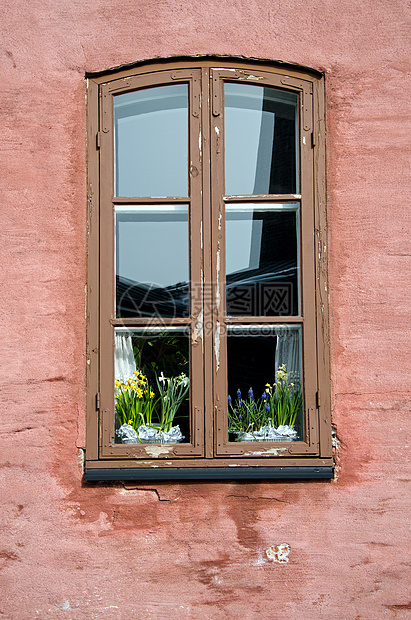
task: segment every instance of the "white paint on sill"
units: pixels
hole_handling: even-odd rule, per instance
[[[146,445],[144,448],[146,452],[149,456],[155,457],[172,452],[172,451],[174,447],[173,445]]]
[[[272,455],[277,456],[282,453],[287,451],[287,448],[271,448],[264,451],[258,451],[248,452],[244,453],[244,456],[268,456]]]

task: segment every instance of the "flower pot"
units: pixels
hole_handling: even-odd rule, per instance
[[[180,443],[184,440],[184,438],[178,425],[172,427],[168,432],[161,430],[160,432],[157,428],[145,426],[140,426],[137,433],[131,425],[123,424],[116,432],[117,437],[121,439],[120,443],[130,444],[151,443],[169,444]]]
[[[298,438],[297,432],[293,426],[280,426],[276,429],[270,425],[262,427],[256,431],[248,432],[244,432],[230,429],[229,432],[237,437],[234,441],[241,442],[289,442],[297,440]]]

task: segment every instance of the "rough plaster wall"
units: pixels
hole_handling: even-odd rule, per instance
[[[1,450],[0,457],[2,530],[0,536],[0,618],[13,620],[52,619],[221,619],[230,618],[367,620],[411,617],[408,516],[410,512],[407,435],[410,389],[409,281],[410,277],[409,144],[409,15],[405,0],[308,0],[303,4],[287,0],[206,0],[184,3],[173,0],[81,0],[2,0],[0,109],[1,121],[1,283],[3,310],[1,346]],[[145,58],[209,53],[278,59],[308,65],[327,72],[328,179],[333,419],[338,434],[338,480],[331,482],[133,484],[82,485],[79,450],[84,444],[85,124],[85,73]],[[289,548],[268,551],[285,542]]]

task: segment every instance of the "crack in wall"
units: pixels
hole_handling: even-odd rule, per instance
[[[253,501],[260,500],[266,500],[273,501],[281,503],[287,504],[290,502],[273,497],[257,496],[255,497],[247,495],[241,495],[231,494],[226,497],[240,498],[248,500],[255,500]]]

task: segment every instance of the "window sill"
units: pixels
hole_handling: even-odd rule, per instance
[[[157,468],[109,469],[86,469],[84,474],[85,482],[110,481],[140,480],[229,480],[252,479],[334,479],[334,466],[319,467],[315,466],[297,467],[260,467],[240,466],[235,467],[175,468]]]

